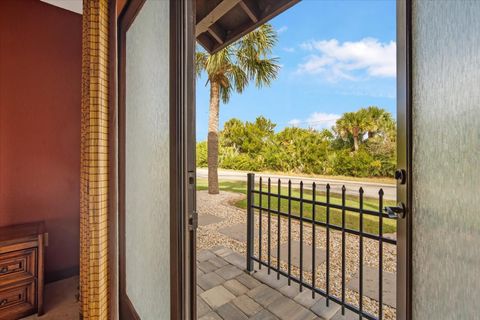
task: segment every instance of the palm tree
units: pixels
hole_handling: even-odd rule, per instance
[[[357,152],[359,148],[359,140],[361,136],[365,133],[367,128],[369,124],[368,118],[366,112],[361,112],[361,110],[355,112],[350,112],[344,113],[342,117],[336,121],[335,130],[344,140],[350,136],[353,138],[354,146],[354,151]]]
[[[362,109],[358,112],[365,112],[368,119],[367,128],[368,133],[368,137],[371,138],[375,137],[377,134],[381,133],[385,134],[394,123],[391,114],[385,110],[380,108],[376,106],[370,106],[366,109]]]
[[[257,87],[268,85],[276,78],[280,67],[277,63],[277,58],[270,57],[273,48],[277,41],[277,34],[271,25],[265,24],[254,31],[244,36],[240,40],[212,55],[201,51],[196,53],[196,68],[197,78],[204,70],[207,74],[210,87],[210,99],[208,133],[208,189],[210,194],[219,194],[218,179],[218,152],[219,148],[218,135],[220,97],[223,103],[228,103],[232,92],[242,93],[250,81],[254,81]]]

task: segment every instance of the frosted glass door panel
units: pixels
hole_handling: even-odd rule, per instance
[[[126,292],[134,308],[142,320],[157,320],[170,319],[170,229],[169,139],[169,1],[147,0],[127,32],[126,37],[126,101],[125,122],[126,126],[125,173],[125,214]]]
[[[480,281],[480,209],[479,205],[480,159],[480,2],[451,0],[437,1],[414,0],[412,9],[413,87],[413,214],[413,319],[479,319]]]

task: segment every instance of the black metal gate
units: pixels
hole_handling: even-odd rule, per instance
[[[378,210],[367,209],[364,205],[364,190],[360,188],[357,195],[358,207],[347,206],[347,194],[345,185],[341,189],[341,193],[334,196],[341,197],[340,204],[331,202],[332,192],[329,183],[320,191],[316,183],[309,184],[308,189],[301,181],[295,192],[299,196],[293,196],[292,183],[290,179],[284,188],[279,178],[274,184],[270,178],[265,181],[260,177],[256,183],[254,174],[248,174],[247,203],[247,270],[252,272],[258,262],[258,269],[267,268],[269,274],[275,272],[279,280],[281,276],[287,277],[289,286],[292,282],[299,284],[299,290],[311,290],[313,299],[317,293],[325,298],[327,307],[331,301],[340,304],[342,315],[347,309],[366,319],[383,319],[383,284],[384,244],[396,245],[396,238],[384,237],[384,227],[385,219],[396,220],[395,212],[383,213],[384,201],[384,192],[382,188],[378,192]],[[375,315],[365,311],[363,303],[364,291],[364,272],[363,268],[365,259],[364,244],[364,239],[371,239],[378,242],[378,310]],[[357,305],[347,302],[345,294],[346,290],[346,234],[358,236],[358,268],[359,282],[358,293],[359,297]],[[330,262],[332,253],[330,244],[332,232],[341,232],[341,285],[340,294],[334,294],[331,287]],[[318,226],[325,233],[326,267],[324,286],[319,287],[316,271],[317,230]],[[299,225],[300,256],[299,263],[299,272],[292,273],[292,220]],[[305,272],[303,243],[305,226],[311,228],[311,272]],[[366,216],[375,217],[376,222],[378,218],[378,232],[365,232],[364,221]],[[281,228],[283,224],[287,224],[287,242],[288,248],[286,257],[281,257]],[[353,212],[358,218],[358,227],[348,227],[346,215]],[[277,245],[275,252],[272,251],[272,239]],[[296,203],[298,210],[294,213],[291,206]],[[272,221],[276,222],[276,230],[272,230]],[[286,262],[286,267],[282,268],[281,261]],[[321,220],[319,212],[321,208],[323,214]],[[305,280],[305,274],[309,275],[309,280]],[[336,219],[337,223],[332,223],[332,218]],[[266,245],[261,243],[266,237]],[[304,196],[307,190],[310,197]],[[319,192],[324,200],[320,201]],[[308,205],[308,212],[304,209]],[[266,217],[266,226],[263,225]]]

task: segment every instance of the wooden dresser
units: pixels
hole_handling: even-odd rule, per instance
[[[45,231],[43,223],[31,223],[29,224],[16,225],[0,228],[0,320],[16,320],[34,313],[43,314],[44,268],[44,259]]]

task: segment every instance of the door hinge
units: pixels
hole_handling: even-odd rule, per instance
[[[189,221],[189,227],[190,231],[196,230],[198,227],[198,213],[195,211],[194,210],[190,216]]]
[[[191,208],[195,208],[193,201],[194,201],[195,197],[195,184],[196,176],[195,171],[189,171],[188,174],[189,201],[193,202],[191,204],[190,202]],[[198,214],[196,210],[192,210],[192,211],[189,215],[189,230],[192,231],[196,230],[198,227]]]
[[[192,187],[196,186],[195,185],[195,180],[196,176],[195,172],[191,171],[189,171],[188,174],[188,184]]]

